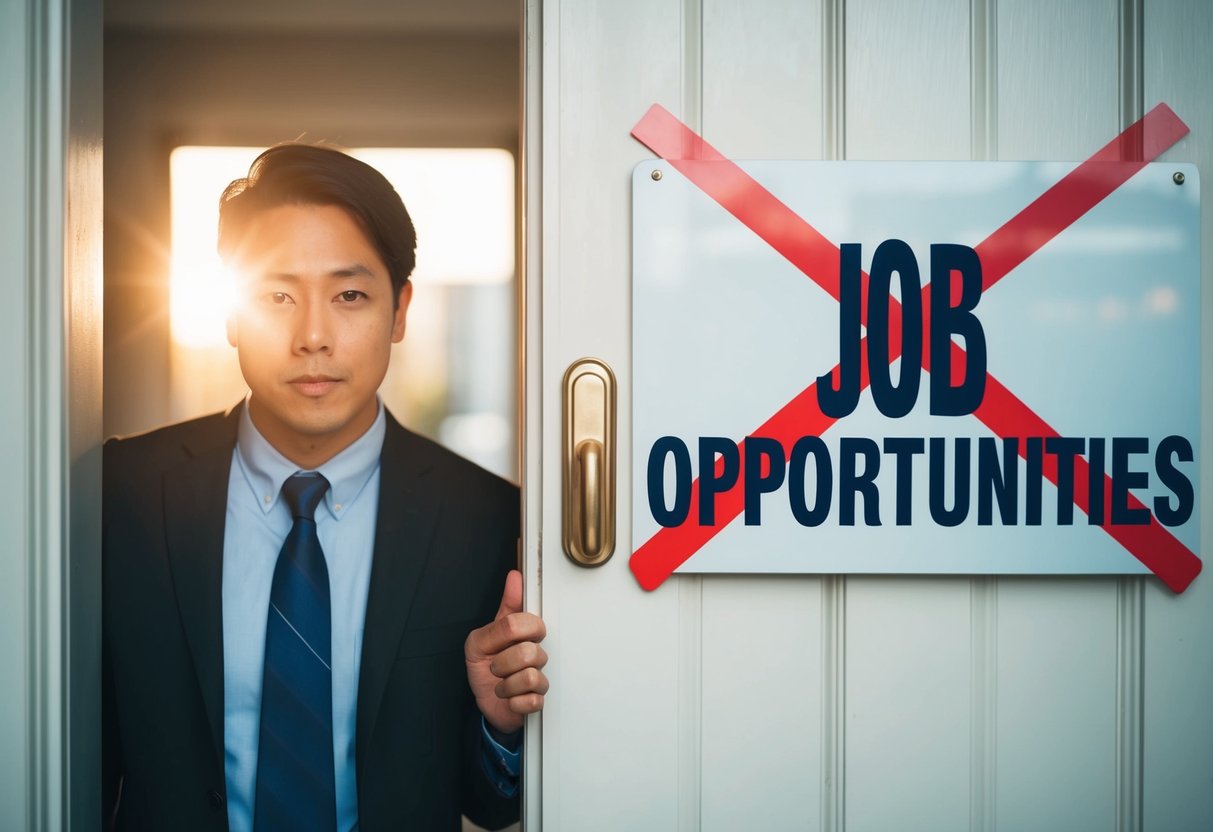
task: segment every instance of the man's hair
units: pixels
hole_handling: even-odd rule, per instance
[[[335,149],[300,143],[284,143],[272,147],[260,154],[251,165],[247,176],[229,184],[220,198],[218,245],[219,254],[227,262],[234,257],[251,222],[262,211],[285,205],[310,205],[333,206],[344,208],[359,225],[389,270],[395,304],[415,265],[416,234],[411,220],[400,197],[386,178],[371,166]]]

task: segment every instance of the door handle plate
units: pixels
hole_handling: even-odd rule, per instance
[[[575,564],[587,567],[599,566],[610,558],[615,549],[615,450],[616,386],[614,375],[606,364],[594,358],[583,358],[572,364],[564,375],[563,390],[564,405],[562,470],[563,516],[563,544],[566,553]]]

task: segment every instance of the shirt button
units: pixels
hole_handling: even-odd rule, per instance
[[[264,497],[264,501],[267,505],[268,504],[272,501],[272,496],[268,494],[267,493]]]
[[[334,505],[334,510],[338,512],[342,511],[342,504],[338,503],[337,503],[335,504]]]
[[[224,803],[224,799],[221,793],[216,790],[212,790],[207,793],[207,798],[213,808],[220,809]]]

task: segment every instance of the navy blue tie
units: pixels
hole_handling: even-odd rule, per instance
[[[281,491],[294,519],[278,558],[272,584],[267,626],[254,818],[254,832],[334,832],[336,825],[332,699],[330,590],[326,564],[317,534],[314,512],[330,485],[320,474],[295,474],[284,483]]]

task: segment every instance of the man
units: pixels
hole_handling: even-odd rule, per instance
[[[250,392],[245,402],[226,412],[105,445],[103,556],[104,824],[122,830],[457,830],[461,813],[494,829],[516,820],[522,716],[541,709],[546,688],[543,621],[521,611],[521,578],[517,571],[518,489],[399,426],[377,399],[392,345],[404,336],[416,235],[399,197],[378,171],[333,149],[284,144],[265,151],[220,200],[220,253],[238,275],[239,301],[227,328]]]

